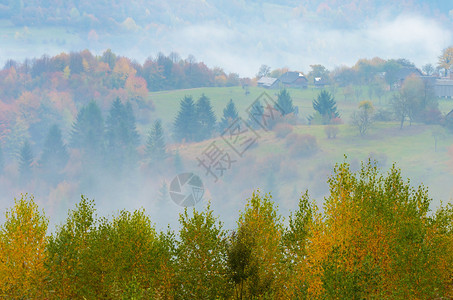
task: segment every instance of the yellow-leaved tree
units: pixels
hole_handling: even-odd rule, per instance
[[[35,202],[33,196],[29,196],[25,194],[18,200],[15,199],[15,204],[12,209],[7,211],[5,223],[0,228],[0,298],[5,299],[41,299],[45,297],[45,293],[44,284],[47,274],[44,264],[46,257],[46,249],[47,241],[46,234],[48,225],[48,221],[44,215],[38,210],[38,206]]]
[[[452,290],[452,229],[453,211],[451,206],[441,207],[434,216],[429,214],[430,199],[425,187],[421,186],[414,188],[401,175],[401,171],[393,167],[385,174],[381,174],[374,163],[369,161],[356,173],[351,172],[348,164],[344,163],[336,166],[333,176],[329,179],[330,195],[326,199],[322,218],[315,218],[308,240],[306,263],[310,272],[307,273],[307,298],[357,299],[370,298],[399,298],[421,299],[450,297]]]

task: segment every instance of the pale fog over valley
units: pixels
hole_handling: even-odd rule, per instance
[[[266,1],[222,0],[155,1],[151,0],[0,0],[0,299],[453,299],[453,2],[449,0],[270,0]]]
[[[98,212],[106,216],[122,209],[145,208],[159,228],[175,223],[184,205],[176,205],[170,194],[172,180],[179,174],[192,172],[203,187],[193,199],[201,208],[209,202],[228,226],[234,226],[237,212],[255,189],[270,193],[284,216],[296,207],[299,195],[307,190],[320,207],[329,191],[327,180],[336,163],[348,162],[355,171],[371,157],[384,172],[394,164],[415,184],[423,183],[429,189],[433,207],[453,198],[453,99],[453,80],[450,74],[452,51],[447,49],[452,43],[453,6],[447,1],[242,1],[137,1],[97,2],[19,1],[0,0],[0,62],[4,66],[0,74],[1,209],[7,209],[21,193],[33,194],[54,225],[61,221],[82,195],[95,200]],[[321,96],[323,103],[316,110],[314,103]],[[240,140],[232,135],[248,131]],[[240,143],[243,149],[235,149],[231,143]]]

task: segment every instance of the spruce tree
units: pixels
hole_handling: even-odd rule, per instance
[[[199,125],[198,135],[197,136],[197,140],[202,140],[209,139],[212,135],[212,133],[216,124],[216,117],[212,108],[209,98],[203,94],[199,99],[196,104],[196,114]]]
[[[128,140],[128,144],[133,145],[134,147],[138,146],[138,145],[140,141],[140,137],[136,128],[136,119],[133,110],[131,102],[128,101],[125,106],[125,113],[127,130],[128,134],[127,138]]]
[[[282,89],[278,94],[277,103],[279,107],[279,112],[280,110],[283,116],[294,112],[295,108],[293,105],[292,99],[289,93],[286,89]]]
[[[264,108],[259,99],[258,101],[254,102],[249,112],[249,116],[248,121],[249,125],[255,128],[259,128],[261,123],[262,123],[262,120],[264,112]]]
[[[123,105],[118,97],[111,106],[106,122],[106,144],[107,150],[107,165],[117,171],[127,168],[131,168],[135,162],[136,158],[136,148],[139,143],[139,136],[136,127],[135,118],[130,104]]]
[[[196,117],[196,109],[195,105],[191,96],[185,96],[180,104],[180,109],[174,123],[174,134],[177,141],[185,140],[186,142],[190,142],[194,141],[198,131],[199,127],[198,121]]]
[[[104,122],[100,108],[93,100],[88,105],[83,107],[79,112],[73,125],[73,129],[71,135],[71,139],[70,143],[71,147],[80,149],[84,151],[86,155],[86,157],[91,159],[97,157],[103,153],[104,145],[104,139],[105,133]]]
[[[164,133],[160,119],[154,122],[154,123],[152,128],[149,133],[147,142],[146,147],[146,152],[151,161],[151,162],[155,163],[163,161],[167,157],[165,140],[164,139]]]
[[[325,124],[329,124],[332,119],[340,117],[339,116],[339,114],[337,110],[335,98],[327,91],[326,90],[322,90],[317,97],[317,99],[313,100],[313,108],[322,116],[324,125]]]
[[[32,167],[33,159],[34,159],[32,150],[30,142],[26,140],[20,150],[19,157],[19,172],[21,181],[25,183],[29,181],[31,179],[32,175]]]
[[[238,117],[238,112],[235,105],[232,100],[231,98],[227,105],[223,111],[223,116],[221,120],[220,127],[220,131],[222,132],[231,125],[233,121],[235,121]]]
[[[40,163],[41,167],[52,175],[62,170],[65,166],[69,158],[69,155],[67,151],[66,147],[63,142],[60,128],[55,124],[50,129],[47,136],[44,144],[44,148],[41,156]]]

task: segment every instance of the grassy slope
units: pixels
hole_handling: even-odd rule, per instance
[[[301,124],[294,127],[294,132],[302,134],[307,133],[316,136],[320,151],[309,159],[288,158],[284,139],[277,139],[273,132],[268,133],[260,131],[262,137],[259,141],[259,146],[247,152],[236,168],[247,165],[246,158],[262,161],[273,157],[287,161],[283,168],[297,169],[298,176],[288,178],[284,176],[285,170],[281,169],[275,177],[280,190],[279,194],[284,202],[283,207],[294,208],[295,199],[291,198],[295,188],[299,192],[307,188],[320,198],[322,192],[316,192],[325,190],[326,186],[319,187],[319,183],[313,177],[325,176],[326,173],[318,172],[318,169],[328,169],[336,163],[344,160],[344,154],[354,164],[365,159],[372,153],[377,157],[387,161],[383,169],[390,167],[395,162],[403,171],[403,175],[411,178],[414,185],[422,182],[428,186],[437,206],[439,198],[447,201],[453,197],[452,183],[453,179],[453,168],[449,160],[447,149],[453,142],[453,136],[449,134],[439,142],[437,152],[434,151],[434,140],[432,136],[433,126],[415,124],[410,127],[406,126],[400,131],[398,122],[376,123],[366,138],[359,137],[355,128],[349,125],[350,115],[357,106],[357,101],[345,101],[340,90],[336,94],[339,109],[345,124],[340,125],[340,133],[336,139],[327,140],[324,130],[324,126],[311,126],[305,125],[305,117],[312,113],[312,101],[319,91],[314,89],[290,90],[295,105],[299,106],[301,120]],[[223,109],[230,98],[234,100],[241,115],[245,117],[245,110],[261,93],[265,91],[275,98],[276,90],[266,90],[254,87],[250,88],[250,94],[246,96],[242,87],[228,87],[226,88],[201,88],[188,90],[168,91],[151,93],[151,99],[155,103],[156,111],[155,118],[162,118],[168,132],[172,122],[179,108],[179,101],[185,95],[192,95],[195,101],[203,93],[210,98],[218,119],[222,114]],[[194,162],[198,156],[211,141],[181,146],[180,151],[184,159],[193,162],[188,164],[193,168],[197,167]],[[453,108],[453,101],[442,100],[439,107],[444,113]],[[376,106],[383,108],[388,107],[388,99],[384,97],[381,101],[373,99]],[[261,166],[247,166],[258,168]],[[233,177],[230,183],[234,183]]]

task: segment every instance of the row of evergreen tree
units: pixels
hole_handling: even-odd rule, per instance
[[[70,157],[68,147],[79,151],[82,162],[95,169],[99,168],[110,171],[115,174],[122,174],[134,168],[139,158],[137,149],[140,144],[140,136],[136,127],[136,121],[132,106],[130,102],[123,104],[118,97],[112,104],[105,121],[100,108],[94,100],[79,110],[72,129],[68,145],[64,143],[61,130],[58,125],[53,125],[48,132],[41,155],[38,160],[35,160],[31,143],[27,140],[23,144],[19,153],[19,170],[21,181],[28,182],[32,176],[35,164],[44,177],[52,182],[56,182],[63,171]],[[173,140],[177,142],[197,142],[212,138],[216,134],[224,132],[228,126],[239,117],[238,109],[231,98],[223,111],[222,119],[218,122],[209,98],[204,94],[195,102],[191,96],[186,96],[181,100],[180,109],[173,124]],[[157,120],[152,125],[145,142],[146,159],[149,163],[154,164],[161,162],[169,156],[166,144],[164,129],[161,121]],[[284,115],[296,112],[291,97],[287,90],[281,90],[278,94],[276,107]],[[252,107],[250,113],[255,119],[263,116],[265,108],[260,101],[256,101]],[[3,169],[4,161],[2,153],[0,148],[0,170]],[[251,126],[259,127],[250,116],[248,120]]]
[[[201,141],[213,137],[215,133],[223,133],[239,116],[238,110],[232,99],[230,99],[223,111],[222,117],[218,123],[209,98],[203,94],[196,103],[191,96],[185,96],[180,103],[180,109],[174,123],[174,134],[175,140],[179,142],[183,141],[188,142]],[[278,93],[276,102],[271,109],[276,111],[278,115],[286,115],[297,112],[291,97],[287,90],[283,89]],[[267,109],[259,99],[253,103],[249,112],[248,123],[251,127],[259,128],[258,120],[263,117]],[[265,105],[272,105],[266,102]]]
[[[112,104],[105,122],[100,107],[93,101],[81,108],[73,125],[68,145],[64,143],[61,130],[58,125],[53,125],[48,132],[40,158],[36,162],[31,144],[27,139],[23,144],[19,153],[19,172],[21,181],[26,182],[32,177],[34,164],[46,178],[51,181],[57,180],[63,171],[70,157],[68,148],[80,151],[82,163],[89,165],[93,168],[100,167],[118,174],[133,168],[138,159],[137,148],[140,142],[140,137],[136,127],[136,122],[132,107],[128,101],[125,105],[117,98]],[[165,146],[161,121],[156,121],[153,125],[148,137],[147,153],[155,162],[165,156]],[[0,168],[3,164],[3,157],[0,152]]]

